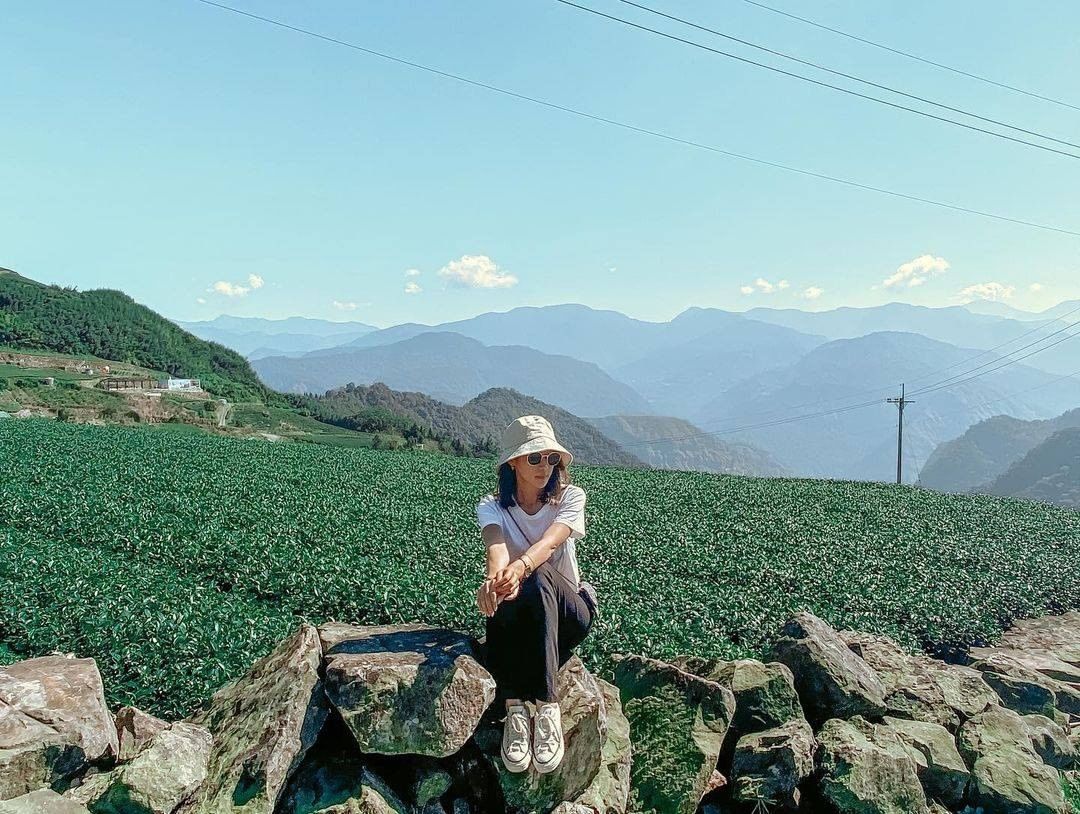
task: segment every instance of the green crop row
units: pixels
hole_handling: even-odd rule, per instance
[[[111,703],[135,703],[169,716],[186,712],[300,621],[336,619],[367,624],[419,621],[483,635],[484,623],[473,598],[483,573],[484,547],[475,523],[474,505],[494,484],[490,461],[152,432],[143,429],[8,420],[0,429],[0,661],[62,649],[96,657],[104,667]],[[686,652],[728,658],[761,655],[791,613],[806,607],[835,625],[888,634],[910,648],[926,648],[938,654],[993,640],[1013,618],[1080,608],[1080,512],[1002,498],[946,495],[888,484],[798,479],[768,479],[574,466],[574,479],[587,490],[587,536],[577,544],[581,571],[599,589],[602,617],[579,651],[590,667],[604,674],[608,652],[629,651],[665,658]],[[178,659],[176,639],[163,634],[163,617],[184,629],[188,648]],[[169,610],[165,617],[130,612],[134,600]]]

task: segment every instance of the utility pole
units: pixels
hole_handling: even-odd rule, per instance
[[[903,422],[903,412],[905,405],[914,402],[905,398],[904,382],[901,386],[901,395],[899,399],[891,398],[887,399],[887,403],[895,403],[898,407],[898,435],[897,458],[897,475],[896,484],[902,484],[902,444]]]

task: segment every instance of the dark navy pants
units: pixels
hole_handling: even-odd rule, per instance
[[[558,671],[570,657],[572,649],[581,643],[591,628],[593,614],[587,600],[550,561],[545,561],[528,577],[522,581],[518,595],[512,600],[502,599],[494,614],[486,619],[486,667],[496,680],[498,699],[516,698],[526,701],[557,702],[556,679]]]

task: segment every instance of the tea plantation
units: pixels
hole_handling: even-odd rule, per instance
[[[168,718],[183,716],[304,620],[373,623],[419,621],[484,634],[474,595],[483,575],[484,550],[473,512],[477,500],[494,486],[492,462],[416,452],[385,452],[159,433],[144,429],[72,425],[42,420],[0,421],[0,662],[61,650],[98,659],[111,705],[131,703]],[[890,634],[910,648],[926,647],[940,656],[957,647],[992,641],[1012,618],[1080,608],[1080,512],[995,497],[950,496],[886,484],[798,479],[768,479],[574,466],[573,477],[588,492],[588,535],[577,545],[581,569],[601,594],[601,619],[579,651],[589,667],[606,676],[605,654],[628,650],[663,658],[686,652],[723,657],[758,656],[787,616],[806,607],[835,625]]]

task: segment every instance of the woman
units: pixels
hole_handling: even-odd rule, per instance
[[[594,590],[580,579],[574,541],[585,535],[585,491],[571,483],[567,468],[574,456],[556,440],[551,424],[540,415],[527,415],[510,422],[501,435],[497,491],[477,504],[477,517],[487,549],[487,577],[477,591],[477,603],[486,620],[487,667],[497,681],[497,698],[505,698],[506,711],[501,756],[508,770],[522,773],[532,764],[539,773],[552,772],[562,760],[564,748],[556,681],[557,672],[591,628],[596,608]],[[531,734],[528,701],[535,707]]]

